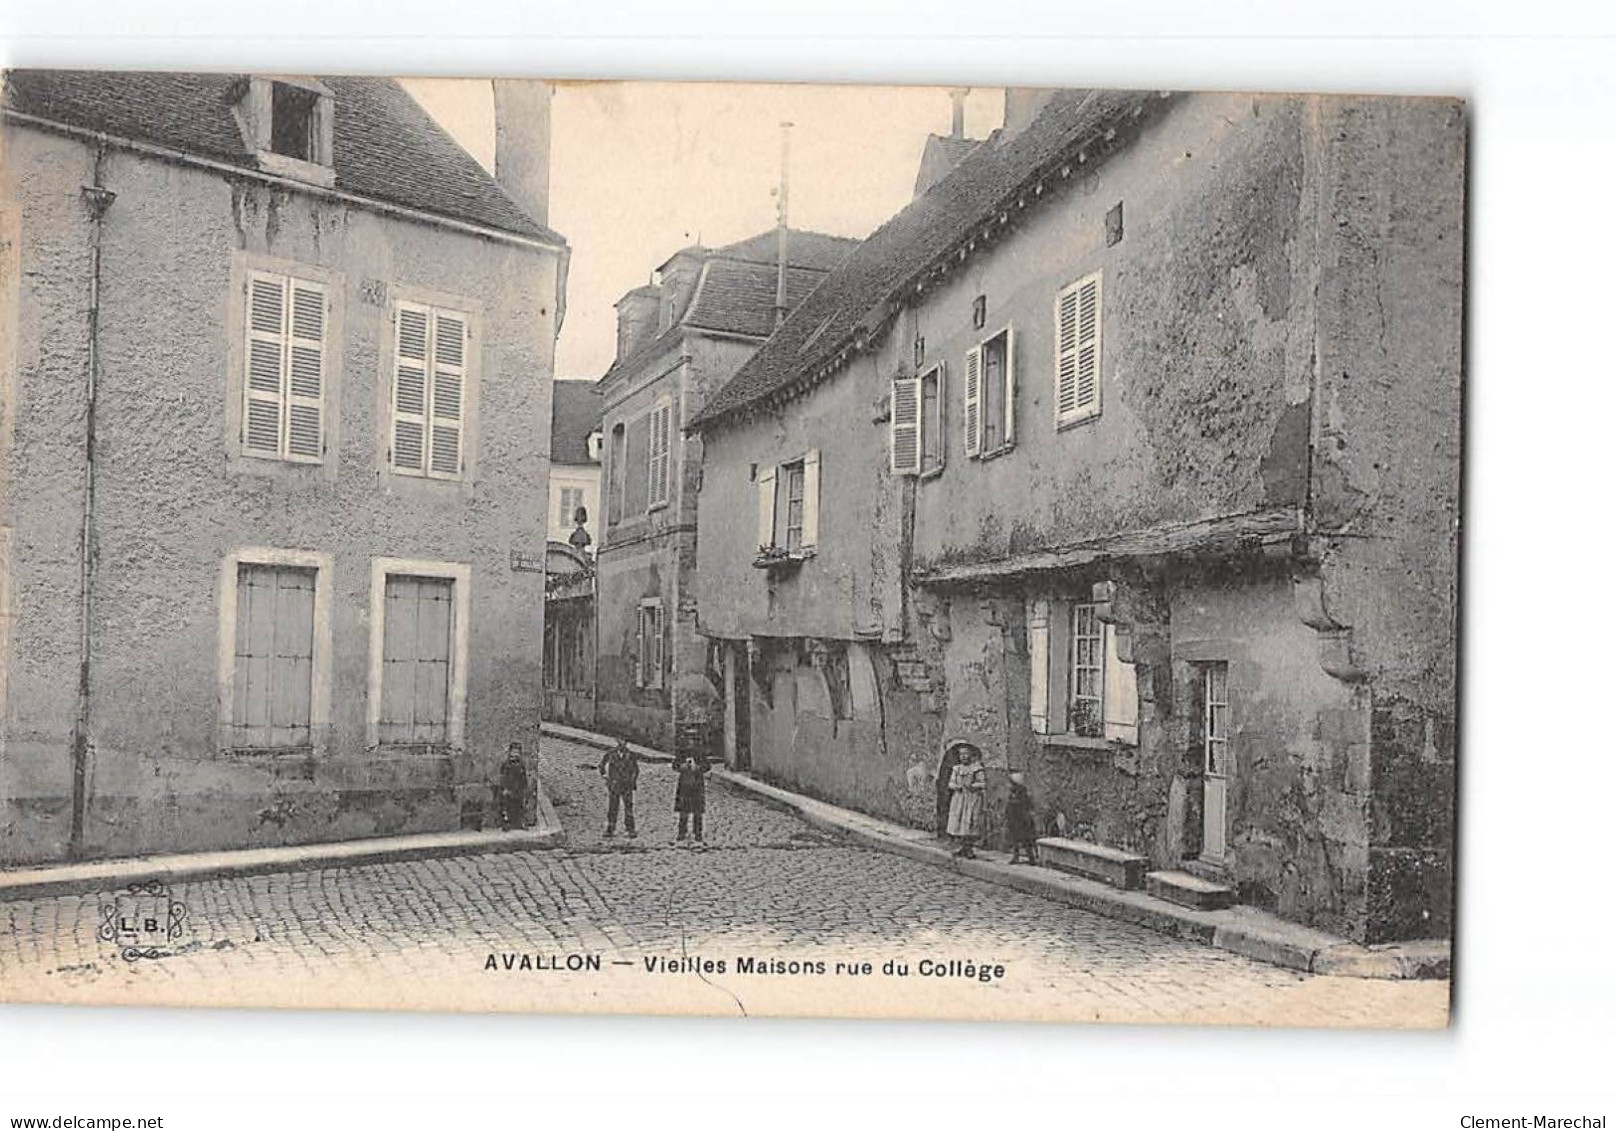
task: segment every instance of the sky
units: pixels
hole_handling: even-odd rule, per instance
[[[559,84],[552,106],[551,226],[565,236],[572,249],[566,318],[558,344],[557,377],[596,379],[610,365],[615,351],[615,303],[625,292],[649,281],[654,270],[676,250],[696,242],[715,247],[774,228],[781,155],[781,122],[790,121],[790,226],[857,238],[865,236],[909,201],[926,135],[950,129],[951,107],[946,88],[717,83],[570,82]],[[412,79],[403,84],[486,168],[493,165],[493,100],[488,80]],[[981,138],[1002,123],[1003,88],[974,89],[966,100],[966,133]]]

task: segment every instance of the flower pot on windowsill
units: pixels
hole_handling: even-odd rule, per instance
[[[790,550],[773,547],[760,547],[758,554],[753,563],[753,568],[768,570],[784,570],[796,568],[813,555],[812,549],[800,549]]]

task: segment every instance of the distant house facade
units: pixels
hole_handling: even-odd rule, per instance
[[[545,719],[589,728],[595,723],[595,537],[598,530],[601,445],[601,398],[594,382],[567,380],[554,383],[549,493],[550,523],[554,534],[547,547],[543,675]]]
[[[1008,770],[1026,771],[1044,830],[1147,856],[1153,869],[1185,869],[1235,889],[1242,900],[1366,942],[1449,934],[1451,922],[1464,141],[1463,108],[1449,101],[1011,91],[1004,127],[860,246],[690,423],[705,452],[697,538],[701,629],[719,653],[729,759],[797,790],[923,827],[935,823],[939,753],[956,736],[979,743],[990,767],[989,832],[1000,827]],[[817,467],[815,490],[797,488],[802,466]]]
[[[540,84],[497,84],[501,184],[485,173],[395,82],[371,78],[12,71],[6,79],[1,177],[0,341],[0,809],[0,858],[7,862],[295,843],[457,827],[484,801],[504,742],[536,736],[542,635],[545,445],[566,246],[545,224],[549,91]]]
[[[687,247],[660,266],[656,283],[629,291],[618,304],[617,359],[599,383],[603,400],[603,519],[598,553],[598,642],[595,709],[597,725],[608,732],[659,745],[674,743],[676,706],[681,702],[693,713],[708,711],[717,703],[706,642],[697,632],[693,573],[696,561],[696,489],[701,473],[701,440],[685,436],[684,425],[751,355],[778,324],[779,234],[771,232],[718,249]],[[794,309],[847,254],[856,242],[811,232],[788,232],[783,310]]]

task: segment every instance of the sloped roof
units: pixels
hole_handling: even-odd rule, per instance
[[[551,458],[553,463],[575,465],[598,463],[589,456],[587,440],[589,435],[599,427],[603,410],[602,395],[595,382],[586,380],[557,380],[553,384],[551,442]]]
[[[600,380],[606,384],[618,373],[666,350],[688,331],[727,333],[765,339],[773,330],[777,277],[777,230],[769,231],[713,250],[699,249],[706,257],[693,297],[679,322],[646,342],[627,358],[618,358]],[[790,228],[788,238],[786,303],[788,312],[806,299],[836,264],[844,262],[860,242],[855,239]],[[649,289],[642,287],[628,293],[635,294]]]
[[[494,179],[392,78],[330,76],[319,78],[333,95],[333,157],[336,186],[340,191],[559,245],[564,238],[536,222],[505,194]],[[43,70],[12,70],[5,76],[5,107],[56,123],[177,150],[247,169],[255,167],[231,109],[245,75],[233,74]]]
[[[1058,92],[1027,128],[1007,138],[999,131],[977,146],[952,172],[872,234],[795,309],[779,329],[708,402],[689,427],[707,427],[766,398],[822,378],[840,367],[849,350],[882,326],[919,279],[1012,207],[1036,180],[1069,163],[1077,149],[1102,140],[1107,129],[1141,113],[1157,95],[1140,92],[1069,90]]]

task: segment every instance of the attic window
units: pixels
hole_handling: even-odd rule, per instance
[[[316,113],[319,97],[316,92],[276,81],[272,86],[271,150],[277,154],[303,161],[317,161]]]

